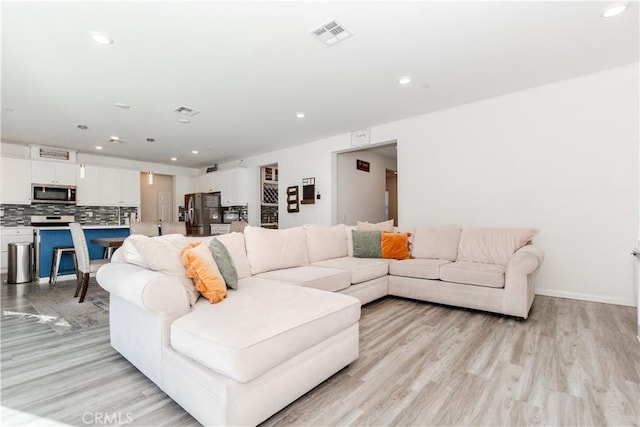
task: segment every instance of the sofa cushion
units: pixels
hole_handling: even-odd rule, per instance
[[[387,232],[383,232],[381,236],[381,254],[382,258],[401,260],[410,258],[410,245],[409,241],[410,233],[399,233],[395,232],[391,233]]]
[[[247,383],[296,355],[331,337],[356,323],[360,316],[360,303],[358,299],[341,294],[277,283],[265,279],[254,277],[240,280],[238,291],[230,290],[227,298],[220,304],[212,305],[202,300],[198,302],[190,313],[173,322],[171,326],[171,345],[176,351],[206,366],[220,374],[242,383]]]
[[[529,228],[466,228],[462,230],[458,250],[457,261],[465,261],[501,265],[506,266],[514,253],[523,246],[529,242],[538,231],[537,229]]]
[[[393,232],[394,225],[394,220],[382,221],[384,222],[373,223],[357,221],[357,229],[360,231],[380,231]]]
[[[505,281],[505,267],[497,264],[488,264],[460,261],[440,266],[440,279],[444,281],[451,282],[483,286],[487,287],[500,288],[504,287]]]
[[[347,247],[348,251],[347,256],[352,257],[353,257],[353,231],[358,231],[357,226],[344,226],[346,227],[347,237]]]
[[[233,289],[237,289],[238,276],[232,259],[229,252],[226,248],[223,243],[216,238],[212,238],[209,245],[209,249],[218,268],[224,280],[226,287]]]
[[[345,257],[317,262],[312,265],[348,270],[351,274],[351,283],[355,284],[367,281],[373,279],[386,276],[388,273],[388,267],[390,260],[385,259]]]
[[[210,251],[207,246],[200,242],[196,242],[190,244],[181,251],[181,260],[186,269],[186,276],[193,279],[196,290],[213,304],[221,302],[227,295],[225,282],[216,264]]]
[[[444,225],[435,227],[416,227],[412,245],[412,256],[416,258],[420,258],[443,259],[451,261],[455,261],[458,254],[458,247],[461,230],[460,226],[456,225]]]
[[[436,280],[440,278],[440,266],[451,263],[448,260],[415,258],[416,259],[407,259],[393,262],[389,264],[389,275],[417,278],[430,279]]]
[[[259,227],[247,226],[244,232],[248,261],[253,275],[273,270],[300,266],[309,264],[307,251],[305,230],[301,227],[297,227],[279,230],[267,229]]]
[[[342,257],[347,256],[348,252],[347,245],[347,233],[346,226],[340,224],[335,226],[304,225],[303,228],[305,232],[309,262],[311,263],[327,259]]]
[[[239,279],[245,278],[251,276],[251,271],[248,260],[245,244],[245,238],[243,233],[235,232],[216,236],[215,238],[221,242],[226,248],[232,259]]]
[[[363,231],[355,230],[352,231],[353,241],[353,256],[357,258],[381,258],[382,254],[381,243],[381,231]]]
[[[350,286],[351,282],[351,276],[349,271],[333,268],[310,265],[285,269],[275,270],[259,274],[257,277],[261,277],[286,282],[296,285],[329,291],[337,291]]]

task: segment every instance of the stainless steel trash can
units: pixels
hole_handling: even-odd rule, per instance
[[[32,281],[32,255],[33,243],[24,242],[8,243],[8,274],[7,283],[12,284],[16,284],[28,282]]]

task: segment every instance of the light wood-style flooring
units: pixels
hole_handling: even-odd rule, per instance
[[[616,426],[640,424],[640,346],[635,336],[635,308],[538,296],[529,319],[524,321],[496,315],[391,297],[366,305],[362,308],[360,355],[358,360],[264,422],[264,426],[305,425],[403,425]],[[2,425],[91,425],[190,426],[198,423],[109,346],[108,327],[96,328],[62,336],[45,324],[38,323],[37,314],[26,297],[30,292],[47,292],[48,285],[2,285],[1,366],[2,392]],[[75,286],[74,282],[59,282],[58,286]]]

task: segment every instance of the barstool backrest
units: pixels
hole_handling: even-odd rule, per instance
[[[142,222],[132,222],[130,225],[130,234],[140,234],[145,235],[151,237],[159,235],[159,232],[157,223],[149,221],[144,221]]]
[[[76,256],[77,262],[77,267],[80,272],[90,272],[90,259],[89,254],[88,247],[82,226],[78,223],[73,222],[69,224]]]
[[[161,231],[162,235],[171,234],[179,234],[186,235],[186,226],[185,222],[162,222],[161,225]]]

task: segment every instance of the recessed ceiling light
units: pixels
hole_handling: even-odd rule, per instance
[[[117,103],[113,105],[115,105],[115,107],[123,109],[128,109],[131,107],[127,104],[121,103]]]
[[[88,126],[81,124],[77,125],[77,128],[83,130],[87,130],[88,128]]]
[[[117,136],[111,136],[110,140],[111,142],[116,141],[118,141],[120,138]]]
[[[103,148],[104,147],[97,145],[99,146],[95,146],[96,149],[98,150],[102,150]]]
[[[409,84],[412,80],[412,77],[410,76],[403,76],[398,79],[398,82],[403,85]]]
[[[296,112],[296,117],[301,119],[302,118],[306,117],[305,116],[305,113],[303,112],[298,112],[297,114]]]
[[[182,124],[190,124],[191,122],[190,120],[186,119],[179,119],[178,122]]]
[[[113,43],[113,39],[111,38],[107,35],[103,33],[99,32],[91,32],[89,33],[93,40],[101,44],[108,45]]]
[[[171,157],[170,160],[173,161],[177,161],[177,157]]]
[[[191,150],[192,154],[197,154],[200,152],[197,150],[192,150],[192,152]]]
[[[150,142],[155,142],[155,139],[150,137],[149,137],[145,139],[147,140],[145,141]]]
[[[624,12],[628,8],[629,4],[628,2],[619,2],[608,6],[604,8],[601,12],[601,17],[608,18],[616,16]]]

